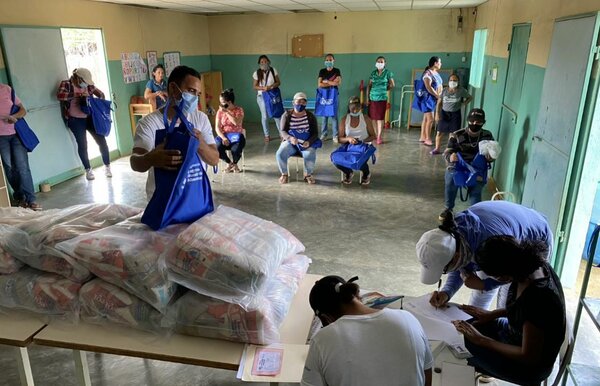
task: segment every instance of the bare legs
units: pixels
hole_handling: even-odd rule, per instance
[[[431,112],[426,112],[423,116],[423,122],[422,120],[421,130],[420,141],[422,141],[425,145],[432,146],[433,144],[430,135],[433,124],[433,113]]]

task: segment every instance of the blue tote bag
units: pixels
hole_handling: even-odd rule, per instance
[[[161,229],[171,224],[182,223],[190,223],[213,211],[214,207],[210,182],[197,151],[200,142],[193,134],[193,128],[191,124],[182,113],[180,108],[176,107],[177,116],[168,125],[167,114],[169,101],[164,110],[163,118],[166,130],[158,130],[156,134],[155,145],[161,144],[166,138],[165,149],[173,149],[180,150],[185,159],[178,171],[171,171],[158,168],[154,168],[155,184],[155,191],[142,216],[141,221],[155,230]],[[178,116],[181,121],[180,127],[174,127]]]
[[[354,144],[347,143],[342,145],[336,150],[332,152],[330,158],[333,164],[348,168],[354,170],[360,170],[363,165],[371,158],[373,164],[375,164],[376,160],[375,154],[376,150],[375,146],[361,142],[360,143]]]
[[[280,90],[279,88],[274,88],[267,91],[262,91],[262,96],[265,104],[267,115],[268,113],[269,118],[279,118],[283,115],[284,111],[283,103]]]
[[[111,116],[111,106],[112,102],[101,98],[95,98],[91,96],[87,98],[87,103],[90,113],[95,131],[97,134],[105,137],[109,135],[110,133],[112,121]]]
[[[338,89],[334,87],[330,87],[326,88],[317,88],[315,107],[315,115],[318,116],[329,117],[333,117],[337,116],[338,110]]]
[[[460,153],[457,153],[458,160],[455,165],[455,169],[453,177],[454,183],[457,187],[470,187],[475,186],[478,182],[487,183],[487,171],[490,165],[482,154],[478,153],[470,163],[466,162],[462,157]],[[478,181],[478,177],[482,177],[480,181]]]
[[[422,112],[430,112],[434,110],[437,103],[437,99],[433,95],[428,92],[422,77],[426,74],[424,72],[420,79],[415,79],[413,84],[414,88],[414,95],[412,107]],[[437,82],[435,81],[435,77],[430,75],[432,79],[431,87],[434,89],[437,89]]]
[[[14,125],[15,130],[24,147],[26,148],[28,152],[32,152],[39,143],[39,139],[27,123],[24,118],[20,118]],[[10,111],[10,115],[17,113],[21,108],[15,104],[15,91],[11,87],[11,94],[12,106]]]

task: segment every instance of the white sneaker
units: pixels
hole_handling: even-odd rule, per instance
[[[87,169],[85,175],[87,180],[94,180],[95,178],[94,174],[92,170],[93,169]]]
[[[336,143],[340,142],[338,141],[338,137],[336,136],[333,137],[333,142]]]
[[[105,176],[109,178],[111,178],[113,176],[111,171],[110,166],[105,166]]]

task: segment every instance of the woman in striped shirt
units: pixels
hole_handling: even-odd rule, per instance
[[[283,140],[276,154],[276,158],[281,174],[279,181],[282,184],[289,183],[289,178],[287,168],[287,164],[289,157],[296,155],[301,155],[304,161],[304,181],[310,184],[315,184],[316,181],[312,175],[316,160],[316,148],[320,146],[320,141],[318,137],[318,124],[316,118],[313,113],[306,111],[307,98],[305,93],[299,92],[294,95],[293,102],[293,110],[285,112],[281,118],[281,136]]]

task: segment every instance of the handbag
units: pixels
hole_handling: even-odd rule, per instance
[[[230,143],[231,144],[238,143],[240,140],[242,134],[240,133],[235,132],[233,133],[225,133],[226,138],[227,138]],[[215,139],[216,142],[222,143],[222,139],[220,136],[216,136]]]
[[[40,142],[38,138],[34,132],[27,123],[24,118],[20,118],[15,122],[14,127],[17,134],[24,147],[26,148],[28,152],[32,152],[35,148]],[[10,116],[16,113],[20,110],[19,106],[15,104],[15,91],[11,87],[11,96],[12,106],[10,112]]]
[[[92,121],[96,134],[107,137],[110,133],[112,122],[111,113],[112,109],[111,107],[112,101],[99,98],[94,98],[92,95],[86,98]]]
[[[165,129],[156,131],[155,145],[162,143],[166,137],[165,149],[178,149],[184,156],[184,160],[179,169],[175,171],[154,168],[155,182],[155,190],[142,216],[141,221],[155,230],[161,229],[171,224],[180,223],[191,223],[213,211],[214,207],[210,182],[197,151],[199,142],[193,133],[193,128],[179,107],[175,106],[176,115],[169,125],[167,118],[169,103],[168,101],[163,114]],[[177,118],[182,122],[176,129]]]
[[[268,113],[269,118],[279,118],[283,115],[284,111],[283,103],[280,90],[279,88],[274,88],[267,91],[262,91],[262,96],[265,104],[267,115]]]
[[[338,89],[334,87],[329,87],[327,88],[317,88],[316,96],[315,109],[315,116],[333,117],[337,116],[338,110]]]
[[[355,144],[346,143],[342,145],[331,154],[330,158],[333,164],[355,170],[360,170],[363,165],[371,158],[373,164],[377,163],[375,153],[377,149],[373,145],[362,142]]]
[[[414,89],[414,96],[413,100],[412,107],[422,112],[429,112],[434,110],[437,103],[437,101],[435,97],[429,93],[427,89],[423,80],[423,75],[420,79],[415,79],[413,83]],[[436,88],[436,84],[435,81],[432,81],[432,88]]]

